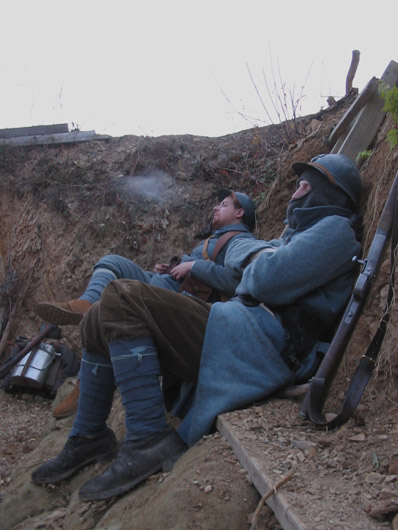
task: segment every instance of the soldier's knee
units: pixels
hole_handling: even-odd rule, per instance
[[[99,317],[100,302],[95,302],[90,308],[88,312],[85,315],[80,324],[80,331],[82,339],[83,346],[85,346],[89,337],[95,335],[96,337],[99,333]]]

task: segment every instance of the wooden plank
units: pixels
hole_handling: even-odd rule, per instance
[[[242,466],[248,473],[260,495],[273,491],[266,503],[272,510],[284,530],[327,530],[331,528],[373,530],[378,526],[362,507],[372,495],[374,484],[367,482],[367,473],[356,473],[361,460],[361,453],[355,440],[346,440],[346,450],[353,458],[351,467],[341,465],[339,444],[342,434],[342,430],[327,432],[314,429],[298,417],[299,404],[292,401],[270,397],[262,404],[257,404],[245,410],[241,409],[223,414],[217,418],[216,427],[231,446]],[[274,487],[292,472],[293,465],[296,469],[293,477],[275,492]],[[356,489],[361,493],[354,493],[346,498],[344,492],[347,488]]]
[[[241,464],[248,472],[252,480],[254,485],[262,497],[268,491],[272,489],[274,485],[266,475],[262,471],[262,462],[252,454],[245,450],[233,429],[232,425],[229,424],[227,414],[218,416],[216,424],[217,430],[221,433],[231,446]],[[276,517],[284,530],[308,530],[308,526],[301,521],[297,514],[295,514],[292,506],[284,494],[280,492],[277,492],[267,500],[267,504],[273,511]]]
[[[369,148],[373,141],[378,131],[385,116],[385,112],[382,110],[384,103],[378,92],[376,92],[358,114],[352,127],[341,146],[337,150],[335,146],[330,153],[341,153],[346,155],[355,161],[358,154],[363,151]],[[391,61],[380,80],[391,87],[398,83],[398,63]]]
[[[6,138],[0,139],[0,146],[25,146],[44,145],[68,143],[73,143],[96,140],[105,140],[111,138],[107,135],[99,135],[94,132],[96,131],[72,131],[74,132],[46,135],[41,135]]]
[[[62,124],[42,125],[28,127],[12,128],[0,129],[0,138],[5,138],[27,136],[32,136],[46,134],[65,133],[69,132],[69,128],[67,123]]]
[[[334,146],[339,138],[348,131],[351,124],[358,113],[368,102],[373,95],[377,91],[379,80],[374,76],[367,84],[344,115],[340,121],[335,127],[329,137],[328,142],[331,147]]]

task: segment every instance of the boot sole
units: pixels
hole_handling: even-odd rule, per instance
[[[101,492],[85,492],[79,491],[79,498],[83,501],[91,501],[104,500],[124,493],[130,490],[150,476],[160,471],[167,472],[171,471],[175,463],[182,455],[186,451],[183,451],[167,459],[142,475],[129,482],[117,487]]]
[[[56,484],[69,477],[73,475],[77,471],[83,467],[90,464],[98,463],[108,461],[114,459],[117,455],[118,449],[117,447],[106,453],[103,455],[94,458],[90,458],[80,464],[69,470],[52,477],[36,477],[32,474],[31,478],[33,483],[42,485],[45,484]]]
[[[37,314],[46,322],[56,325],[78,325],[83,318],[84,314],[82,313],[76,313],[45,303],[40,303],[37,308]]]

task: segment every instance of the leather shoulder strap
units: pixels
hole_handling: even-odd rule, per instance
[[[203,259],[209,261],[210,259],[210,258],[207,251],[208,246],[209,242],[210,239],[214,238],[214,235],[210,235],[204,242],[202,252]]]
[[[236,235],[241,233],[244,231],[231,231],[224,233],[217,241],[213,252],[211,260],[215,261],[217,256],[220,251],[229,240]]]

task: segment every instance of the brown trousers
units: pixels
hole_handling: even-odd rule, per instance
[[[87,351],[101,353],[109,357],[108,343],[118,340],[129,340],[151,336],[156,343],[162,375],[170,376],[176,380],[196,383],[199,371],[201,352],[211,305],[178,293],[132,280],[121,279],[110,283],[104,290],[100,301],[94,304],[84,318],[80,327],[83,346]]]

